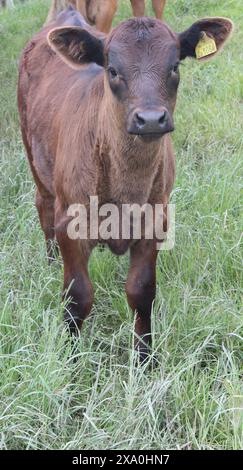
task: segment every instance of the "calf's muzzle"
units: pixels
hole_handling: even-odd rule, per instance
[[[165,134],[174,130],[173,121],[171,116],[167,109],[163,107],[158,108],[135,109],[130,116],[127,129],[130,134],[145,136],[150,136],[160,137]]]

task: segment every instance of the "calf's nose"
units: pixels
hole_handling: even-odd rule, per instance
[[[147,135],[151,134],[162,135],[173,130],[173,125],[169,113],[166,108],[161,108],[159,109],[135,110],[132,117],[130,126],[128,128],[128,132],[132,134],[143,135]]]
[[[151,111],[147,111],[139,112],[135,113],[135,119],[137,123],[138,128],[145,131],[149,131],[154,132],[158,131],[162,127],[163,127],[167,119],[168,112],[165,110],[161,111],[157,111],[153,110]]]

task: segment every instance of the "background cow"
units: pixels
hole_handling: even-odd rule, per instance
[[[57,15],[70,4],[76,8],[84,17],[89,24],[96,25],[97,29],[103,32],[109,32],[111,28],[113,18],[116,12],[118,4],[118,0],[52,0],[52,4],[46,21],[46,24],[56,19]],[[131,0],[131,3],[134,16],[144,16],[145,12],[145,0]],[[166,0],[152,0],[152,5],[156,18],[161,19],[163,15],[163,12]]]
[[[46,20],[46,24],[56,19],[57,15],[63,10],[70,4],[76,8],[82,15],[89,24],[95,25],[98,30],[104,32],[109,32],[111,27],[113,18],[117,9],[118,0],[52,0],[51,8],[50,9]]]

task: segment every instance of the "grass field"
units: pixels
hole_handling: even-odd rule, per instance
[[[21,141],[16,106],[16,86],[18,57],[22,48],[31,35],[41,27],[50,5],[47,0],[30,0],[21,4],[16,1],[15,9],[0,13],[0,127],[1,160],[0,183],[1,268],[0,339],[0,449],[239,449],[243,447],[242,380],[243,351],[242,284],[242,253],[240,249],[242,217],[241,205],[243,134],[243,12],[241,0],[168,0],[165,15],[167,22],[179,32],[201,16],[229,16],[235,23],[235,32],[222,53],[210,62],[201,64],[188,60],[181,68],[181,83],[176,115],[176,130],[173,137],[177,156],[177,177],[171,201],[176,204],[176,244],[174,250],[159,254],[157,273],[157,296],[153,313],[153,332],[154,350],[160,366],[152,370],[147,366],[135,367],[132,349],[133,317],[127,305],[123,289],[128,263],[128,256],[116,258],[106,250],[94,252],[90,266],[95,288],[95,303],[92,314],[86,322],[77,349],[77,361],[73,363],[62,322],[61,288],[62,284],[62,260],[48,267],[45,255],[45,245],[34,205],[34,186]],[[115,23],[130,16],[129,0],[121,0]]]

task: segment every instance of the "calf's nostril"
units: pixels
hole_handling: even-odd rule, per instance
[[[160,117],[158,122],[160,123],[158,124],[164,124],[164,123],[166,119],[166,113],[164,110],[163,113],[161,113]]]
[[[141,127],[145,125],[146,123],[145,119],[140,115],[142,114],[136,113],[136,117],[138,125],[141,126]]]

